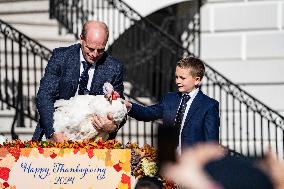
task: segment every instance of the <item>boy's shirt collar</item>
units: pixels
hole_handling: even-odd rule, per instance
[[[197,94],[199,90],[199,88],[197,88],[188,93],[182,93],[182,95],[185,94],[189,95],[191,98],[194,98]]]

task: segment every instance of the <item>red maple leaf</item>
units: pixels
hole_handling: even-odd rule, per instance
[[[80,148],[74,148],[73,153],[76,154],[78,153],[79,149]]]
[[[86,150],[90,159],[94,156],[93,149],[88,149]]]
[[[38,147],[38,150],[40,154],[43,154],[44,153],[44,149],[40,147]]]
[[[122,174],[121,181],[122,183],[127,184],[128,184],[128,188],[130,189],[130,177],[128,175],[124,174]]]
[[[19,159],[21,150],[19,149],[21,148],[9,148],[8,150],[11,155],[15,157],[16,161]]]
[[[53,152],[50,156],[53,160],[54,158],[58,155]]]
[[[116,171],[119,172],[122,168],[118,162],[117,164],[116,164],[113,166]]]
[[[8,180],[9,176],[10,169],[5,167],[0,167],[0,178],[1,178],[6,181]]]

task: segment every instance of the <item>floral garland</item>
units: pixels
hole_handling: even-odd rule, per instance
[[[16,141],[7,142],[2,145],[0,143],[0,148],[59,148],[71,148],[78,149],[82,148],[87,149],[131,149],[131,173],[134,177],[138,179],[145,176],[159,177],[157,169],[157,152],[154,148],[147,144],[142,147],[139,147],[138,144],[132,143],[127,143],[125,146],[116,140],[109,140],[105,141],[99,140],[96,142],[83,141],[83,142],[68,141],[60,143],[44,141],[26,141],[14,140]],[[178,188],[174,183],[161,178],[163,182],[164,188],[167,189]]]

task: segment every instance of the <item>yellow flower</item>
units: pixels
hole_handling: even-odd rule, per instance
[[[142,169],[145,175],[148,176],[155,176],[157,173],[157,166],[155,162],[150,162],[147,158],[143,158],[141,164]]]

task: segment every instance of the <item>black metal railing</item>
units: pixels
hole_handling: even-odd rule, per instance
[[[108,24],[110,31],[109,51],[123,62],[126,68],[126,80],[131,82],[135,89],[131,94],[135,96],[147,96],[151,97],[155,100],[163,93],[174,89],[174,75],[173,71],[177,60],[181,56],[194,54],[198,55],[200,47],[200,41],[199,37],[200,31],[200,12],[201,0],[195,1],[194,6],[197,6],[196,12],[191,14],[191,18],[183,21],[184,31],[176,36],[170,35],[160,27],[154,24],[148,19],[143,17],[121,0],[78,0],[74,1],[62,0],[50,1],[50,8],[51,18],[55,18],[71,33],[78,35],[84,22],[90,19],[102,20]],[[243,154],[252,155],[263,154],[269,145],[283,159],[284,117],[249,94],[210,66],[206,64],[206,74],[203,81],[202,90],[207,94],[220,102],[221,116],[220,141],[222,144]]]
[[[17,136],[14,130],[15,126],[20,127],[32,127],[37,120],[37,112],[34,105],[34,101],[38,86],[46,64],[51,54],[51,51],[17,30],[5,22],[0,19],[0,90],[1,110],[8,109],[14,109],[15,111],[13,125],[11,129],[12,137],[14,140]]]

